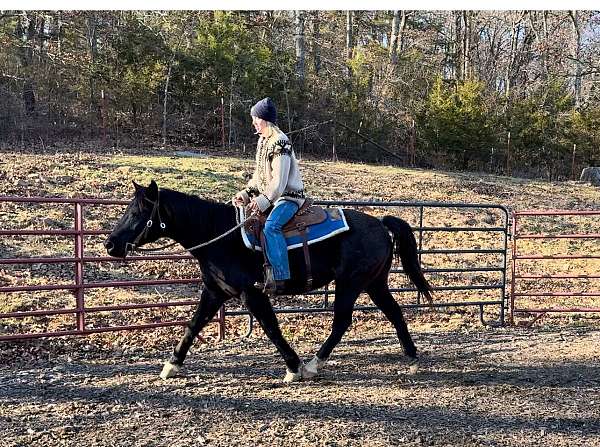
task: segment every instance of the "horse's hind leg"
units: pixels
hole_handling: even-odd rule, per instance
[[[221,290],[211,290],[204,288],[202,292],[198,306],[191,320],[187,325],[183,336],[175,348],[171,357],[165,364],[160,375],[161,378],[166,379],[174,376],[178,373],[189,350],[199,332],[209,323],[228,297]]]
[[[389,320],[394,326],[405,353],[411,359],[410,373],[416,372],[418,368],[417,363],[417,350],[409,332],[400,307],[391,294],[388,287],[387,276],[385,278],[376,280],[368,286],[366,290],[372,300],[382,311]]]
[[[332,331],[315,356],[304,368],[302,374],[304,378],[311,378],[317,375],[319,370],[330,355],[332,351],[341,340],[343,336],[350,326],[352,321],[352,316],[354,305],[361,291],[358,287],[346,285],[340,280],[336,280],[336,287],[334,307],[334,316],[332,326]]]
[[[292,382],[300,380],[301,376],[301,369],[300,360],[296,352],[290,346],[283,336],[280,329],[278,321],[268,297],[263,293],[255,289],[249,289],[242,294],[248,309],[256,318],[267,336],[275,346],[286,363],[287,369],[286,375],[283,382]]]

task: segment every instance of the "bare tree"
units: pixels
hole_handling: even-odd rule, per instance
[[[346,14],[346,56],[347,60],[352,59],[353,55],[354,44],[353,25],[353,12],[349,10]],[[352,74],[351,66],[347,63],[347,74],[349,78]]]
[[[98,41],[97,32],[97,19],[95,14],[92,10],[88,16],[86,22],[87,30],[86,37],[88,48],[88,59],[90,63],[91,69],[89,77],[89,108],[90,118],[89,122],[90,128],[90,133],[92,133],[95,126],[92,117],[95,113],[98,117],[100,114],[100,109],[98,100],[96,97],[96,85],[95,66],[97,54],[97,45]]]
[[[461,53],[462,59],[461,68],[462,80],[468,79],[470,77],[471,63],[471,43],[472,21],[473,13],[469,11],[462,11],[462,28],[463,32],[462,37],[462,44]]]
[[[518,74],[519,68],[520,54],[522,51],[523,44],[519,43],[526,41],[522,36],[526,34],[523,30],[523,21],[527,15],[527,11],[523,11],[521,12],[511,14],[511,23],[510,48],[507,62],[505,66],[504,85],[504,92],[507,99],[510,95],[512,86]]]
[[[27,12],[23,12],[20,16],[17,22],[15,33],[20,38],[23,43],[18,54],[24,73],[24,80],[22,90],[22,97],[26,113],[31,114],[35,112],[36,102],[36,98],[32,73],[33,69],[34,40],[37,32],[37,23],[36,16],[30,16]]]
[[[402,10],[402,11],[395,10],[394,13],[392,23],[392,28],[389,51],[390,60],[392,64],[396,64],[398,59],[398,48],[402,49],[402,38],[403,34],[406,24],[406,11]]]
[[[548,62],[550,45],[548,31],[548,11],[531,11],[529,14],[529,21],[531,29],[535,37],[536,47],[536,52],[539,56],[539,77],[544,83],[549,77],[549,66]]]
[[[319,11],[314,11],[312,23],[313,23],[313,44],[312,49],[314,70],[317,75],[319,74],[321,67],[321,55],[320,40],[321,36],[320,29],[320,20]]]
[[[305,52],[305,13],[302,11],[295,11],[295,37],[296,61],[296,72],[299,79],[302,84],[305,77],[305,61],[306,57]]]
[[[581,55],[581,31],[580,20],[578,11],[569,11],[569,16],[571,20],[573,32],[572,47],[573,54],[572,58],[575,71],[573,88],[574,92],[575,108],[579,109],[581,105],[582,72],[580,59]]]

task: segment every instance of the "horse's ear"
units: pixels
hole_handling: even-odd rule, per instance
[[[134,181],[132,181],[133,185],[135,189],[136,194],[137,193],[141,190],[145,188],[144,187],[138,184]]]
[[[152,201],[156,201],[158,198],[158,188],[157,184],[153,179],[150,184],[146,190],[145,195],[148,199]]]

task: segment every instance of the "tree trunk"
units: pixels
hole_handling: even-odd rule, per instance
[[[313,36],[314,34],[313,43],[313,61],[315,73],[318,76],[321,68],[320,48],[320,44],[319,42],[321,37],[320,32],[320,22],[319,11],[315,11],[313,17]]]
[[[548,40],[548,11],[532,11],[529,16],[530,27],[534,34],[540,54],[539,58],[541,67],[540,68],[540,77],[543,82],[547,81],[549,77],[549,73],[548,60],[549,56],[548,47],[549,49]]]
[[[62,12],[58,10],[56,21],[56,30],[57,48],[57,52],[60,57],[62,54],[61,48],[62,38]]]
[[[352,59],[353,55],[354,40],[353,37],[353,11],[347,11],[346,18],[346,57],[348,62]],[[352,70],[350,65],[351,64],[347,63],[347,75],[349,78],[352,74]]]
[[[462,37],[462,11],[455,11],[454,14],[455,29],[454,44],[454,50],[455,48],[454,56],[455,76],[455,80],[457,81],[461,80],[463,76],[462,72],[463,64],[463,57],[462,50],[463,46]]]
[[[291,119],[290,108],[288,92],[287,81],[288,80],[284,79],[284,93],[286,104],[287,115],[288,127],[288,132],[292,131]]]
[[[401,20],[399,33],[398,40],[398,49],[401,53],[404,50],[405,46],[404,44],[405,32],[407,24],[407,13],[404,9],[401,12]]]
[[[512,79],[512,71],[514,66],[516,62],[517,55],[518,37],[520,29],[520,20],[512,20],[511,36],[511,40],[510,51],[506,67],[504,79],[504,83],[505,97],[509,98],[510,94]]]
[[[23,77],[24,79],[22,91],[22,98],[25,112],[29,115],[35,113],[36,101],[34,85],[31,73],[33,69],[33,48],[36,31],[36,22],[31,16],[27,16],[25,11],[17,23],[15,32],[25,43],[20,49],[18,54],[20,62],[23,68]]]
[[[398,56],[397,51],[398,47],[399,33],[401,17],[400,11],[396,10],[395,9],[392,21],[392,26],[390,42],[389,53],[390,62],[393,64],[397,64],[397,60]],[[401,15],[404,17],[404,14]]]
[[[573,30],[573,61],[575,73],[574,82],[574,90],[575,108],[579,109],[581,105],[581,96],[582,72],[580,59],[581,53],[581,30],[579,16],[579,11],[569,11],[569,15],[571,19]]]
[[[228,148],[231,148],[232,143],[233,129],[232,123],[233,101],[235,77],[235,63],[232,68],[230,79],[229,100],[228,123]]]
[[[295,11],[295,37],[296,59],[296,73],[300,82],[303,83],[305,78],[305,15],[303,11]]]
[[[468,11],[462,11],[463,30],[462,43],[462,68],[461,70],[462,76],[461,80],[467,80],[470,76],[470,52],[471,20],[471,13]]]
[[[169,91],[169,86],[175,55],[174,53],[170,60],[167,74],[165,82],[163,104],[162,141],[163,148],[166,147],[167,139],[167,110]]]
[[[545,45],[548,41],[549,36],[548,27],[548,11],[543,11],[543,28],[544,32],[543,36]],[[546,47],[545,49],[543,59],[543,64],[545,72],[546,78],[544,79],[549,79],[548,51]]]
[[[97,49],[97,25],[95,13],[91,12],[87,19],[87,31],[88,53],[88,59],[90,63],[91,69],[89,80],[89,108],[90,118],[89,122],[90,134],[92,136],[94,127],[91,117],[95,114],[98,119],[100,112],[100,108],[96,97],[95,88],[96,88],[95,69],[94,65],[96,61]]]

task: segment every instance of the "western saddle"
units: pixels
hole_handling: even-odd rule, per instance
[[[308,246],[307,228],[312,225],[321,223],[327,219],[327,214],[326,210],[319,206],[315,206],[313,199],[307,198],[304,203],[288,223],[284,225],[283,230],[284,237],[300,236],[302,239],[303,250],[306,266],[307,277],[306,284],[307,291],[312,288],[312,274],[310,256]],[[260,241],[265,257],[265,267],[269,266],[265,248],[265,241],[263,229],[271,208],[264,213],[261,213],[248,220],[244,226],[247,232],[253,235],[256,239]]]

